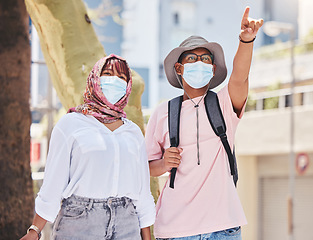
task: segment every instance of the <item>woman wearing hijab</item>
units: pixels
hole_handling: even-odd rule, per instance
[[[154,201],[150,191],[149,176],[149,169],[143,135],[139,127],[128,119],[123,109],[126,105],[131,91],[132,81],[130,70],[126,61],[117,55],[110,55],[97,62],[88,76],[86,89],[84,95],[84,104],[71,108],[67,114],[61,118],[54,128],[51,137],[45,172],[44,182],[35,201],[35,216],[32,224],[22,240],[40,238],[41,232],[47,221],[54,222],[52,239],[73,239],[77,240],[94,239],[114,239],[121,240],[150,239],[150,226],[154,223],[155,217]]]

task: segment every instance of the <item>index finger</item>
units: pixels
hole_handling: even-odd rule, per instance
[[[249,16],[250,7],[248,5],[245,9],[242,20],[245,21],[243,20],[248,20]]]

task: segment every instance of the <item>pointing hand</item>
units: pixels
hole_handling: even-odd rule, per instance
[[[259,29],[263,24],[263,19],[258,19],[258,20],[250,18],[249,15],[250,7],[246,7],[245,11],[242,18],[241,25],[241,29],[240,38],[244,41],[249,41],[253,40],[256,36]]]

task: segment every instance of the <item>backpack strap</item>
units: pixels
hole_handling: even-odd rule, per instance
[[[178,147],[179,143],[179,134],[180,118],[180,114],[183,98],[183,96],[180,96],[173,99],[168,102],[168,126],[170,142],[170,146],[173,147]],[[171,169],[170,182],[170,187],[174,189],[174,181],[176,174],[177,168],[173,168]]]
[[[218,98],[216,93],[208,90],[207,94],[204,99],[205,103],[205,107],[209,121],[213,130],[217,136],[221,139],[223,145],[227,153],[231,172],[231,174],[233,177],[234,182],[235,186],[236,186],[238,178],[237,166],[236,162],[235,155],[231,150],[229,143],[227,139],[226,130],[226,126],[222,112],[220,107]]]

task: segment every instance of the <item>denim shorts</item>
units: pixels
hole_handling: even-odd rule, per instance
[[[131,199],[124,197],[118,198],[98,199],[92,199],[76,196],[72,196],[67,199],[63,200],[61,208],[53,226],[52,237],[53,240],[101,240],[99,239],[108,240],[141,240],[139,221],[134,204]]]
[[[241,234],[241,227],[237,227],[233,228],[206,234],[201,234],[193,236],[184,237],[174,238],[157,238],[157,240],[240,240],[242,239]]]

